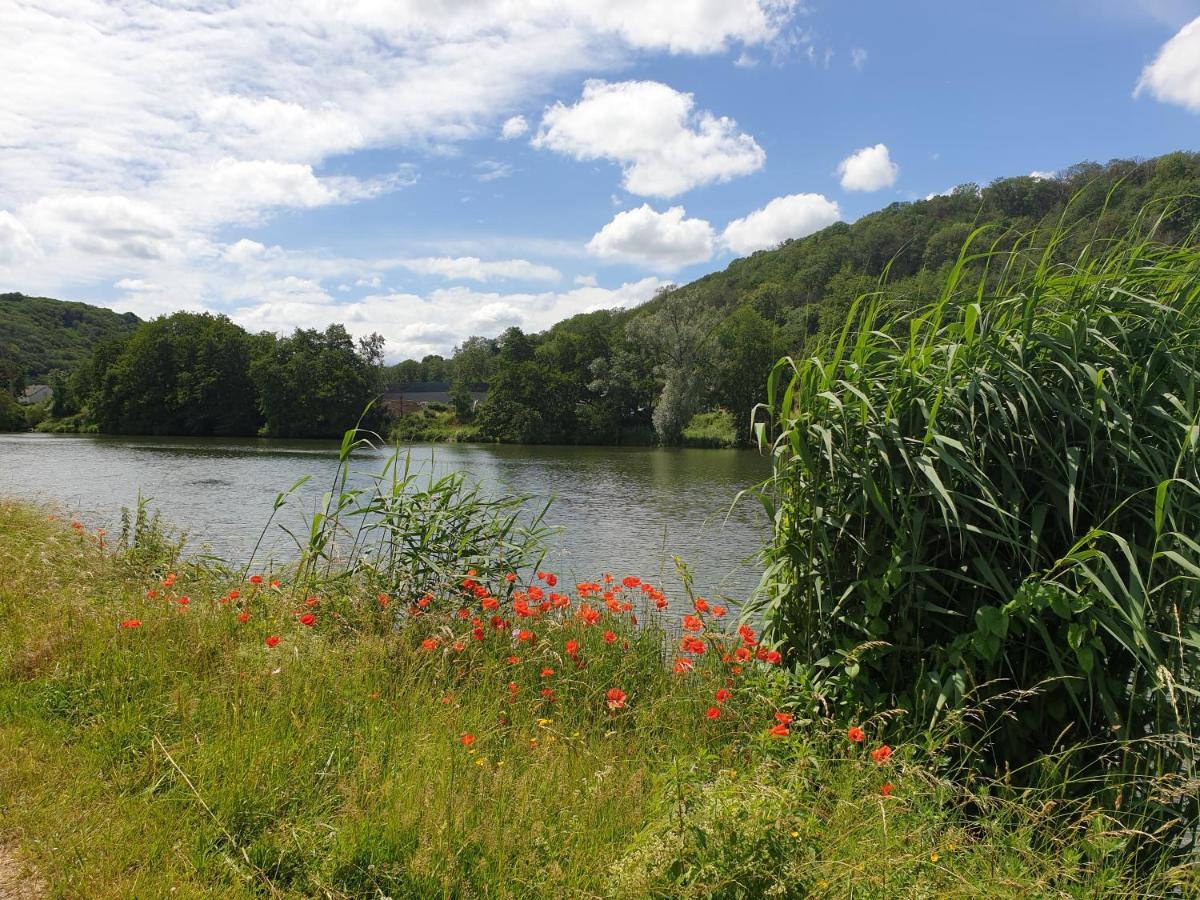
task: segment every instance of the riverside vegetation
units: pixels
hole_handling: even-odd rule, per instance
[[[1088,241],[1069,265],[1054,260],[1069,231],[996,249],[987,232],[971,235],[930,307],[881,292],[863,297],[830,340],[774,369],[759,435],[773,455],[773,478],[759,491],[776,524],[762,587],[740,617],[694,594],[682,562],[675,606],[639,573],[598,573],[595,581],[566,586],[541,568],[542,518],[518,498],[490,499],[459,475],[425,480],[395,455],[367,489],[349,475],[360,432],[344,437],[341,469],[289,566],[271,571],[186,558],[140,508],[113,537],[39,508],[5,502],[0,513],[0,805],[5,833],[59,894],[94,896],[614,896],[618,897],[1189,896],[1197,892],[1196,658],[1200,655],[1200,473],[1200,249],[1159,240],[1169,205],[1147,209],[1130,238]]]
[[[0,387],[16,388],[21,380],[46,380],[56,389],[52,406],[30,411],[30,421],[44,430],[85,430],[129,434],[337,436],[353,425],[371,395],[406,382],[449,381],[455,404],[434,419],[419,411],[394,424],[396,437],[426,440],[479,440],[530,443],[751,445],[750,416],[775,361],[786,354],[803,358],[839,329],[853,300],[885,281],[893,301],[915,309],[935,295],[955,265],[960,245],[976,226],[994,225],[998,248],[1009,248],[1019,235],[1074,225],[1052,245],[1055,262],[1070,262],[1089,241],[1124,234],[1147,203],[1173,197],[1172,209],[1159,226],[1162,239],[1179,243],[1200,221],[1200,154],[1179,152],[1140,162],[1126,160],[1071,166],[1052,178],[1003,178],[983,187],[967,183],[943,196],[902,203],[750,256],[684,286],[665,286],[653,300],[632,309],[601,310],[568,318],[538,335],[515,329],[463,341],[449,358],[436,354],[384,367],[381,338],[356,344],[340,325],[286,335],[250,334],[225,318],[181,313],[136,325],[105,310],[18,295],[0,295]],[[486,399],[474,406],[468,384],[489,383]],[[3,392],[0,388],[0,428],[26,427],[20,415],[5,424]],[[392,425],[378,418],[369,424],[381,431]]]

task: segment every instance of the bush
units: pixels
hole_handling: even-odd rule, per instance
[[[1194,771],[1195,759],[1171,747],[1171,736],[1192,734],[1200,626],[1200,456],[1200,296],[1200,249],[1128,242],[1092,248],[1072,267],[1048,267],[1038,253],[972,254],[967,245],[937,304],[916,317],[887,319],[880,301],[853,313],[839,341],[804,361],[782,360],[773,373],[768,396],[782,430],[774,445],[775,536],[761,602],[770,631],[830,703],[904,707],[930,720],[974,695],[1006,688],[1038,689],[1013,716],[995,725],[992,746],[997,762],[1024,760],[1067,741],[1164,735],[1162,750],[1140,764],[1162,771]],[[988,269],[984,290],[962,290],[960,278],[967,268]]]
[[[722,409],[716,411],[697,413],[682,431],[682,441],[685,447],[730,448],[737,445],[736,427],[732,414],[727,410]]]
[[[28,427],[24,410],[6,390],[0,390],[0,432],[25,431]]]

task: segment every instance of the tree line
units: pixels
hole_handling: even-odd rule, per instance
[[[373,396],[410,382],[449,382],[453,408],[405,416],[416,421],[434,414],[453,419],[458,437],[525,443],[681,443],[702,422],[716,443],[745,444],[752,439],[752,411],[761,400],[770,368],[784,355],[802,356],[842,326],[851,304],[887,285],[887,303],[921,307],[932,300],[972,234],[978,247],[1005,249],[1024,239],[1030,253],[1042,253],[1036,234],[1055,234],[1051,257],[1068,263],[1085,243],[1121,237],[1137,222],[1166,241],[1183,241],[1200,223],[1200,154],[1179,152],[1141,162],[1081,163],[1050,178],[1026,176],[960,186],[944,195],[902,203],[742,259],[685,286],[669,286],[638,308],[596,311],[571,317],[536,335],[514,327],[496,336],[472,336],[450,353],[383,366],[383,340],[377,334],[356,342],[341,324],[289,335],[250,334],[221,315],[177,313],[98,340],[85,361],[53,375],[55,420],[114,433],[222,435],[331,436],[354,424]],[[368,423],[379,430],[396,424],[396,435],[421,434],[413,422],[387,423],[377,407]],[[999,277],[968,258],[964,278]],[[475,403],[470,386],[487,383],[486,399]]]

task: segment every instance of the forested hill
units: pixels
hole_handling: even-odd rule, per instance
[[[1126,234],[1142,217],[1164,243],[1185,241],[1200,224],[1200,153],[1179,152],[1141,162],[1083,163],[1050,178],[1025,176],[967,185],[922,201],[903,203],[752,255],[687,285],[667,289],[639,308],[579,314],[535,335],[513,327],[502,334],[467,338],[449,358],[434,355],[381,368],[383,340],[374,335],[356,343],[341,325],[286,336],[250,335],[224,317],[180,313],[148,323],[91,306],[0,294],[0,355],[16,353],[29,376],[71,368],[70,378],[57,379],[53,416],[72,418],[71,426],[133,433],[329,435],[353,426],[370,396],[401,382],[449,381],[455,409],[427,409],[405,416],[393,432],[400,438],[447,437],[535,443],[686,442],[717,445],[748,442],[751,410],[763,397],[767,374],[780,356],[801,354],[818,338],[841,325],[853,300],[877,289],[885,272],[890,302],[921,305],[936,298],[966,239],[976,228],[987,227],[980,246],[1008,247],[1023,236],[1035,248],[1054,229],[1067,235],[1056,244],[1057,259],[1070,260],[1090,241]],[[468,385],[488,382],[487,398],[476,405]]]
[[[0,362],[14,363],[27,381],[32,382],[42,379],[52,371],[73,369],[89,358],[95,346],[104,339],[133,332],[141,321],[132,313],[121,313],[79,302],[70,302],[41,297],[32,297],[17,293],[0,294]]]
[[[1157,238],[1167,242],[1183,241],[1200,222],[1200,153],[1179,152],[1140,162],[1123,160],[1074,165],[1052,178],[1026,176],[1000,179],[984,187],[969,183],[927,200],[895,204],[851,223],[838,223],[808,237],[734,261],[725,270],[666,291],[634,310],[597,312],[573,317],[536,336],[510,331],[496,339],[472,338],[449,361],[436,357],[399,364],[393,371],[398,380],[423,380],[426,370],[443,368],[438,377],[492,382],[492,391],[478,418],[483,433],[511,440],[616,440],[625,432],[652,425],[660,441],[674,443],[698,412],[725,410],[741,441],[748,439],[750,410],[761,400],[766,375],[780,355],[801,353],[818,335],[840,326],[853,299],[877,289],[886,270],[889,296],[922,304],[936,298],[946,274],[973,229],[989,226],[981,244],[1006,246],[1037,228],[1068,229],[1056,252],[1068,261],[1089,241],[1125,234],[1139,218],[1158,219]]]

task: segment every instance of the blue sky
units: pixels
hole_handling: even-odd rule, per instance
[[[1073,163],[1197,148],[1200,125],[1200,0],[1019,0],[1005,3],[749,0],[440,0],[343,3],[198,0],[185,9],[76,0],[16,0],[0,7],[7,85],[0,93],[0,288],[88,301],[149,317],[182,308],[224,312],[249,328],[281,331],[343,321],[354,333],[384,333],[390,359],[449,351],[464,338],[517,324],[536,331],[573,312],[642,302],[661,286],[720,269],[735,257],[902,200],[1007,175],[1053,172]]]

